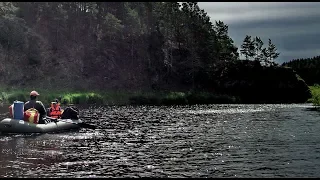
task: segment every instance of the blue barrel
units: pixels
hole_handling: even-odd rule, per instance
[[[13,112],[13,119],[22,120],[23,120],[24,114],[24,102],[18,101],[14,101]]]

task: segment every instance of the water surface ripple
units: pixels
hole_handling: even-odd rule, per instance
[[[81,115],[84,121],[99,126],[97,130],[84,129],[69,132],[42,134],[20,135],[0,135],[0,177],[167,177],[171,178],[176,177],[270,177],[320,177],[320,112],[309,110],[312,106],[308,104],[272,105],[240,105],[213,105],[158,107],[146,106],[117,106],[81,108]],[[1,118],[8,116],[7,107],[2,107]]]

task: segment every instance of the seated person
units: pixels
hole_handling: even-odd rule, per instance
[[[51,107],[49,109],[49,116],[53,118],[61,118],[62,113],[63,111],[60,106],[60,102],[59,104],[58,100],[53,101],[55,102],[51,102]]]
[[[24,106],[24,110],[25,112],[30,109],[33,108],[37,110],[39,114],[39,121],[36,123],[41,124],[45,124],[44,118],[45,120],[46,114],[47,114],[46,109],[45,107],[41,101],[37,101],[36,99],[40,94],[36,91],[31,91],[30,96],[30,100],[25,103]]]
[[[79,118],[79,110],[75,107],[67,107],[63,112],[61,116],[61,119],[69,119],[78,120]]]

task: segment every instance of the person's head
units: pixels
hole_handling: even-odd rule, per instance
[[[52,102],[51,103],[51,107],[56,108],[57,104],[58,103],[54,101]]]
[[[38,92],[33,90],[33,91],[30,92],[30,98],[31,100],[35,100],[37,97],[38,96],[40,95]]]

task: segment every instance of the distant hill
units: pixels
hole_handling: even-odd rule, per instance
[[[316,56],[311,58],[298,59],[294,59],[288,62],[283,63],[282,66],[290,67],[294,69],[305,81],[308,85],[319,84],[320,84],[320,56]]]

